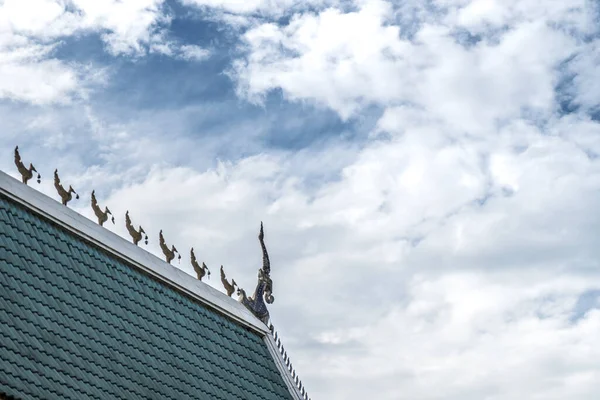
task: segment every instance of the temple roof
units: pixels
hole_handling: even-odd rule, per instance
[[[0,346],[0,398],[45,399],[119,398],[124,399],[302,399],[283,361],[269,329],[240,303],[105,229],[57,202],[0,172],[0,325],[3,331]]]

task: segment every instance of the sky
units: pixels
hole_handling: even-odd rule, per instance
[[[182,252],[182,263],[174,265],[193,275],[188,248],[214,272],[207,284],[224,291],[218,278],[219,265],[248,292],[253,290],[262,258],[256,234],[263,220],[272,267],[275,302],[269,306],[273,322],[310,397],[316,400],[433,400],[596,399],[600,385],[600,223],[600,4],[588,0],[0,0],[0,169],[17,178],[12,149],[18,144],[25,163],[32,162],[42,175],[42,183],[29,185],[58,200],[51,181],[54,170],[82,196],[68,205],[91,219],[90,191],[116,214],[117,224],[105,227],[125,237],[124,211],[151,235],[147,250],[159,256],[158,231]]]

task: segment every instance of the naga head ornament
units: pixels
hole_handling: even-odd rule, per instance
[[[252,297],[248,297],[243,289],[238,288],[239,301],[243,304],[259,319],[266,324],[269,322],[269,313],[266,304],[272,304],[274,301],[272,281],[270,275],[270,262],[267,250],[264,241],[264,231],[262,221],[258,237],[261,247],[263,259],[263,264],[258,273],[258,282],[254,293]]]

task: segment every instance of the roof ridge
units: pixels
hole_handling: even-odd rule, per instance
[[[242,304],[224,294],[215,288],[199,280],[180,269],[164,261],[146,250],[131,243],[119,235],[105,228],[75,211],[62,205],[50,197],[20,182],[0,169],[0,193],[27,208],[33,212],[58,225],[86,241],[118,258],[130,266],[146,273],[175,290],[187,295],[228,318],[264,336],[269,332],[267,326]]]
[[[0,280],[4,290],[0,290],[0,322],[3,338],[0,344],[0,370],[8,373],[10,382],[0,379],[0,391],[19,397],[78,399],[84,397],[126,399],[142,399],[150,393],[165,399],[194,398],[227,399],[303,400],[291,383],[280,362],[267,327],[264,335],[257,333],[122,260],[0,192]]]

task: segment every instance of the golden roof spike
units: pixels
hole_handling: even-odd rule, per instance
[[[125,217],[126,227],[129,233],[132,238],[134,244],[137,245],[142,238],[144,238],[146,246],[148,243],[148,237],[141,225],[140,225],[138,230],[135,229],[129,216],[129,213],[127,209]]]
[[[175,257],[175,252],[176,254],[177,252],[179,261],[181,260],[181,256],[178,251],[173,244],[169,250],[169,248],[166,244],[164,237],[162,233],[162,230],[160,230],[159,235],[159,241],[161,249],[166,258],[166,262],[170,264],[170,263]]]
[[[69,186],[69,190],[66,190],[61,183],[58,175],[58,171],[59,170],[55,169],[54,174],[54,185],[56,189],[62,200],[62,204],[66,206],[68,202],[72,200],[72,192],[76,195],[75,199],[79,199],[79,196],[71,186]]]
[[[17,145],[14,151],[14,161],[17,168],[22,177],[22,181],[25,185],[33,176],[33,172],[37,172],[37,171],[31,162],[28,169],[23,163]],[[38,185],[41,181],[41,176],[38,172],[37,179]]]
[[[194,253],[194,249],[192,248],[191,247],[190,254],[191,263],[197,275],[198,280],[202,281],[202,279],[207,273],[208,275],[208,279],[210,279],[210,271],[204,262],[203,262],[201,266],[199,264]]]
[[[91,196],[91,205],[96,216],[97,216],[99,225],[102,226],[104,222],[108,221],[108,215],[110,214],[112,218],[112,222],[114,225],[115,221],[114,217],[110,211],[107,206],[103,212],[101,208],[100,208],[97,202],[97,200],[95,196],[95,190],[93,190]]]
[[[234,292],[237,285],[235,281],[235,280],[232,279],[230,284],[227,280],[223,267],[223,265],[222,264],[220,269],[221,277],[221,281],[226,291],[228,296],[231,297]]]

